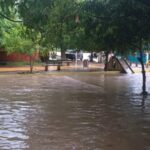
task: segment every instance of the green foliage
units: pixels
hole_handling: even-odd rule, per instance
[[[150,21],[149,23],[150,15],[150,4],[146,3],[146,1],[144,0],[126,0],[128,1],[120,0],[116,0],[115,2],[112,0],[110,0],[110,6],[112,9],[110,13],[112,25],[116,26],[115,36],[117,37],[116,41],[115,41],[117,45],[126,45],[129,47],[133,47],[138,48],[139,39],[140,40],[148,40],[150,37],[149,35],[150,31]]]
[[[68,0],[46,0],[42,1],[38,0],[34,1],[35,0],[22,0],[18,6],[19,6],[19,11],[20,15],[22,18],[25,26],[30,29],[33,29],[40,34],[41,38],[40,37],[39,44],[43,47],[45,47],[49,49],[58,48],[64,50],[68,48],[77,47],[79,46],[75,46],[75,42],[77,44],[75,37],[78,38],[76,33],[80,31],[81,30],[77,30],[77,27],[75,22],[75,18],[78,12],[77,11],[77,1],[75,0],[72,1]]]
[[[53,46],[57,47],[63,50],[64,50],[70,47],[71,43],[71,36],[74,34],[75,22],[76,9],[75,8],[76,6],[75,1],[66,0],[62,1],[60,0],[56,0],[53,2],[53,6],[51,9],[50,14],[48,19],[47,30],[47,36],[46,34],[47,39],[49,39]]]
[[[113,42],[113,38],[114,34],[113,33],[113,29],[110,25],[109,15],[108,14],[108,10],[106,9],[107,5],[107,3],[106,1],[98,0],[92,1],[88,0],[83,3],[83,11],[84,13],[83,17],[85,18],[83,22],[85,30],[85,36],[88,43],[86,46],[87,49],[102,50],[108,50],[113,48],[114,47]]]
[[[45,24],[47,24],[47,20],[50,12],[49,11],[51,7],[52,3],[52,0],[35,0],[37,1],[33,0],[20,0],[18,5],[18,9],[20,16],[23,20],[24,25],[28,28],[32,29],[36,29],[34,30],[44,32],[45,28]]]
[[[24,29],[15,29],[16,27],[13,28],[9,25],[1,19],[0,26],[1,24],[0,35],[0,42],[3,42],[2,34],[5,30],[5,40],[3,43],[9,43],[8,49],[13,49],[18,46],[21,48],[18,48],[22,51],[22,47],[26,47],[31,50],[33,46],[38,44],[42,47],[41,49],[45,54],[47,50],[52,50],[58,48],[64,50],[68,48],[91,50],[114,50],[118,49],[124,51],[130,48],[138,48],[138,44],[141,39],[147,43],[150,39],[150,3],[146,0],[79,0],[36,0],[10,0],[6,1],[4,0],[0,0],[0,13],[6,14],[12,18],[12,14],[16,13],[14,19],[19,17],[23,20],[23,24],[27,27]],[[79,16],[80,21],[79,23],[75,23],[76,16]],[[9,28],[9,26],[11,27],[12,31],[6,32]],[[10,40],[8,37],[17,37]],[[17,35],[21,32],[21,36]],[[26,34],[23,37],[22,33]]]
[[[15,22],[23,22],[20,20],[18,20],[18,12],[17,14],[18,10],[18,6],[17,8],[18,4],[18,0],[1,0],[0,3],[0,18],[10,20],[8,21]]]
[[[139,39],[140,40],[149,41],[150,37],[150,21],[149,23],[150,17],[150,3],[146,0],[106,0],[108,1],[100,0],[96,0],[92,1],[90,0],[86,0],[88,1],[84,1],[84,11],[86,16],[87,16],[85,20],[85,31],[86,35],[89,39],[91,38],[92,43],[95,43],[99,48],[104,50],[119,49],[124,51],[129,49],[130,48],[138,48]]]
[[[29,55],[32,55],[35,51],[35,46],[33,42],[28,36],[27,34],[25,37],[26,29],[26,28],[19,24],[18,26],[18,24],[14,26],[14,25],[9,23],[9,25],[7,26],[12,27],[4,31],[3,32],[3,38],[2,45],[4,46],[8,53],[18,52],[25,53]]]

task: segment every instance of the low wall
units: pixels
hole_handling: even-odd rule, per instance
[[[22,61],[29,61],[30,59],[31,58],[27,55],[26,54],[14,53],[8,55],[5,51],[0,51],[0,61],[2,62],[6,62],[11,61],[9,62]],[[33,59],[38,60],[39,60],[39,53],[35,53],[33,56]]]

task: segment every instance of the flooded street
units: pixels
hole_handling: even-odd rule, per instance
[[[150,150],[150,95],[144,98],[139,94],[141,91],[141,82],[142,84],[141,74],[125,75],[93,73],[82,73],[78,72],[72,73],[60,73],[46,74],[21,75],[17,74],[0,75],[0,150]],[[147,88],[150,93],[150,73],[147,76]]]

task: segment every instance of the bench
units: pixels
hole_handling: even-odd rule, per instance
[[[47,61],[43,64],[45,68],[45,71],[48,71],[48,67],[51,66],[57,66],[57,70],[60,71],[61,68],[59,67],[63,65],[62,64],[60,61],[54,60],[49,60]]]
[[[48,68],[49,66],[57,66],[57,69],[59,71],[61,70],[61,66],[65,66],[65,64],[64,63],[67,63],[66,65],[68,66],[70,64],[71,61],[67,61],[67,60],[49,60],[44,65],[45,66],[45,71],[48,71]],[[69,63],[69,64],[68,63]]]
[[[57,70],[60,71],[61,69],[62,64],[46,64],[48,63],[44,64],[45,68],[45,71],[48,71],[48,67],[51,66],[57,66]]]
[[[49,60],[44,64],[45,68],[45,71],[48,71],[48,67],[51,66],[57,66],[57,70],[60,71],[61,70],[61,66],[65,66],[65,65],[69,66],[72,61],[68,60],[64,60],[60,59],[62,60]]]
[[[67,66],[70,66],[70,63],[73,61],[69,60],[61,60],[62,63],[66,63]]]

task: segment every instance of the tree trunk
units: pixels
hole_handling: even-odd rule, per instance
[[[93,62],[93,52],[91,52],[90,58],[90,62]]]
[[[107,50],[105,53],[106,60],[105,58],[105,64],[104,71],[107,71],[108,69],[108,58],[109,52]]]
[[[30,73],[33,73],[33,62],[31,54],[30,57]]]
[[[148,94],[146,90],[146,74],[143,60],[143,56],[142,43],[142,39],[140,42],[140,50],[139,48],[140,55],[139,60],[141,64],[142,70],[143,86],[142,84],[142,93],[143,95],[147,95]]]
[[[65,51],[61,49],[61,59],[66,59]]]
[[[66,59],[65,50],[64,49],[63,36],[63,20],[61,21],[60,30],[60,43],[61,55],[61,59]]]

